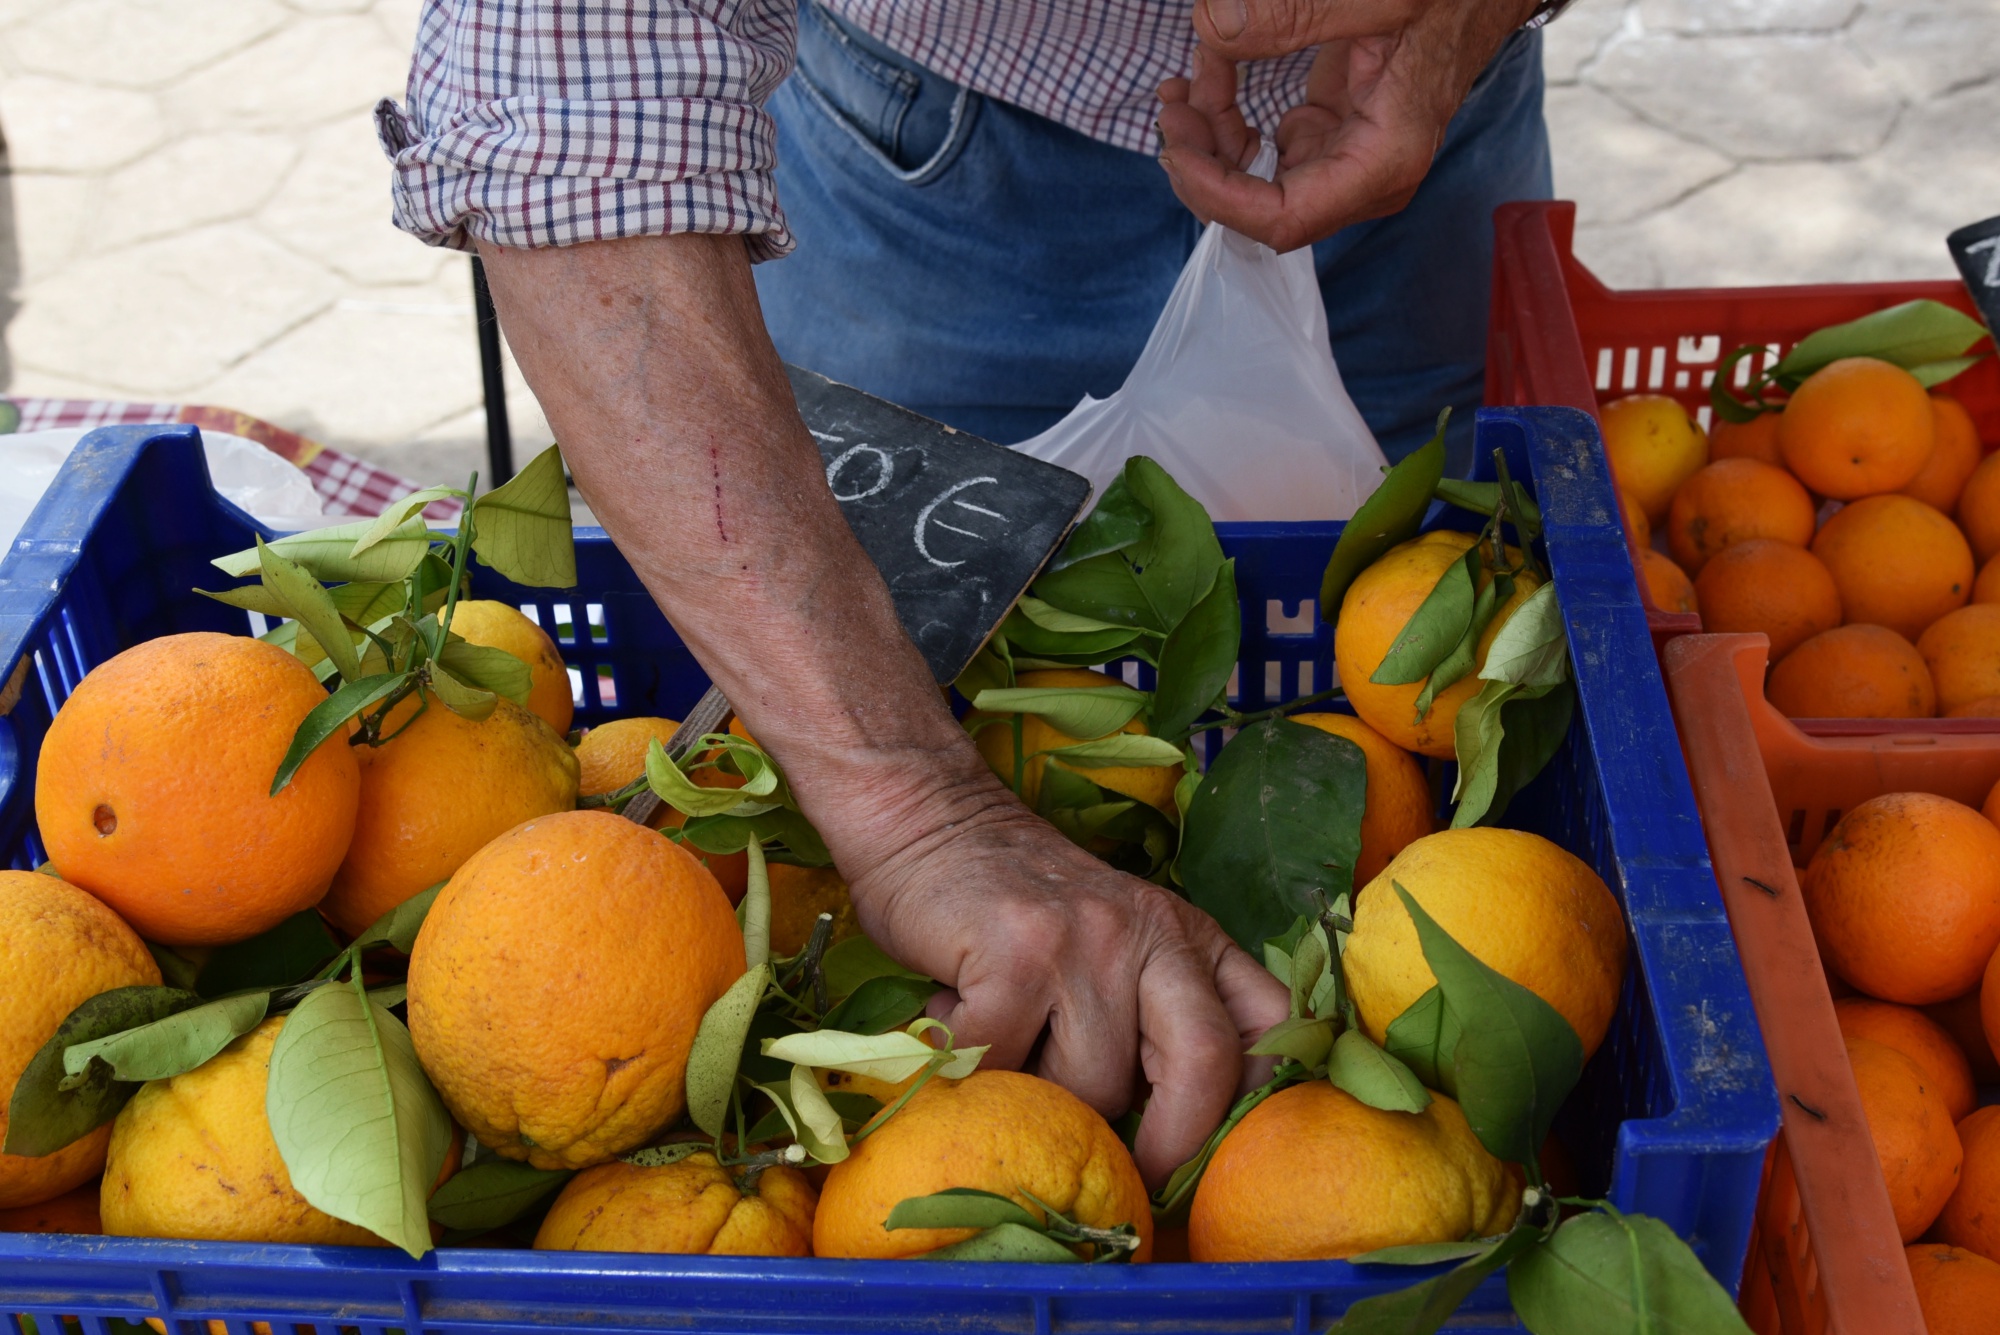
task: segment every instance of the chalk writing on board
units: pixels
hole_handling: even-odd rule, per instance
[[[954,499],[962,492],[976,486],[997,484],[997,478],[982,476],[955,483],[926,504],[919,513],[913,529],[913,536],[918,552],[933,565],[941,569],[952,569],[964,564],[963,560],[948,561],[941,559],[930,550],[926,535],[932,526],[975,539],[985,539],[991,535],[957,526],[936,516],[940,507],[948,500],[961,509],[1003,521],[1007,518],[1003,513],[962,500]]]
[[[1964,252],[1968,255],[1975,255],[1985,252],[1985,267],[1980,280],[1981,285],[1990,288],[2000,288],[2000,236],[1994,236],[1970,244],[1964,247]]]
[[[836,500],[844,504],[864,500],[886,489],[893,477],[894,465],[890,455],[877,447],[865,443],[850,446],[826,465],[827,482]],[[829,443],[844,444],[843,440],[828,437]]]

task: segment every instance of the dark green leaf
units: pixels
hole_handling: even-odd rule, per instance
[[[1051,571],[1060,570],[1090,558],[1124,549],[1139,541],[1152,519],[1151,513],[1137,497],[1121,472],[1106,487],[1089,514],[1074,530],[1048,566]]]
[[[1100,838],[1107,837],[1107,829],[1119,821],[1120,817],[1140,806],[1136,801],[1126,799],[1096,803],[1083,808],[1051,807],[1039,812],[1069,839],[1080,847],[1088,849]],[[1052,767],[1048,772],[1060,772]]]
[[[873,978],[865,982],[830,1011],[821,1022],[824,1027],[848,1032],[878,1034],[903,1026],[923,1013],[926,1005],[942,985],[928,978],[920,979],[893,975]]]
[[[202,970],[201,964],[157,943],[145,942],[146,946],[160,970],[164,981],[168,986],[190,991],[196,990],[196,981]]]
[[[1197,719],[1221,699],[1237,662],[1241,638],[1241,619],[1233,560],[1222,563],[1209,590],[1172,631],[1161,648],[1152,711],[1152,730],[1164,739],[1184,736]]]
[[[1525,1217],[1504,1237],[1445,1273],[1393,1293],[1366,1298],[1353,1304],[1327,1335],[1433,1335],[1485,1279],[1526,1252],[1540,1235],[1540,1224]]]
[[[454,637],[448,640],[437,661],[459,681],[477,689],[494,693],[525,707],[532,682],[530,667],[507,650],[470,643]]]
[[[891,1231],[908,1228],[969,1228],[984,1229],[1011,1222],[1033,1229],[1041,1229],[1043,1221],[1030,1211],[1007,1197],[972,1188],[949,1188],[930,1195],[905,1199],[893,1207],[883,1227]]]
[[[1014,1223],[1004,1223],[983,1231],[972,1238],[925,1254],[917,1259],[937,1261],[978,1261],[1082,1264],[1081,1259],[1067,1247],[1039,1231]]]
[[[1454,829],[1500,820],[1514,796],[1538,775],[1562,745],[1574,714],[1575,684],[1567,679],[1552,687],[1521,688],[1489,681],[1455,719],[1455,745],[1460,761],[1459,804],[1452,821]]]
[[[1152,517],[1138,541],[1115,555],[1130,562],[1135,581],[1154,611],[1158,628],[1171,632],[1208,593],[1225,560],[1208,511],[1182,489],[1160,465],[1144,455],[1127,459],[1122,479]]]
[[[1247,726],[1225,746],[1202,781],[1187,814],[1178,869],[1192,901],[1213,916],[1238,943],[1253,951],[1300,915],[1317,915],[1320,904],[1351,888],[1366,794],[1366,763],[1360,748],[1347,740],[1283,718],[1272,718]]]
[[[1126,552],[1115,552],[1090,558],[1042,575],[1033,586],[1034,595],[1061,609],[1119,626],[1165,634],[1171,627],[1162,623],[1135,577]],[[1018,639],[1014,632],[1015,622],[1010,618],[1007,634],[1011,642],[1031,654],[1063,653],[1038,646],[1044,643],[1069,644],[1075,640],[1046,631],[1048,642],[1026,634]]]
[[[1873,357],[1906,368],[1961,356],[1988,333],[1982,324],[1972,317],[1934,300],[1918,299],[1877,311],[1851,321],[1819,329],[1799,342],[1773,369],[1773,378],[1790,389],[1830,362],[1851,357]]]
[[[1408,684],[1425,680],[1465,636],[1473,623],[1480,558],[1476,545],[1444,570],[1434,587],[1412,615],[1369,680],[1377,684]]]
[[[1330,971],[1333,962],[1326,942],[1320,933],[1310,932],[1296,944],[1292,954],[1290,989],[1291,996],[1290,1013],[1294,1016],[1305,1016],[1311,1013],[1310,1001],[1321,981]]]
[[[781,806],[753,816],[715,815],[690,818],[681,829],[686,840],[706,853],[729,853],[743,851],[752,839],[762,839],[769,854],[773,840],[782,844],[785,861],[808,866],[830,866],[832,858],[823,841],[801,813]]]
[[[1135,717],[1151,697],[1108,677],[1104,687],[1022,687],[982,691],[972,700],[976,709],[992,713],[1024,713],[1041,717],[1059,732],[1074,738],[1095,739],[1117,732]]]
[[[386,943],[406,955],[411,953],[415,940],[432,905],[447,882],[441,881],[421,891],[383,915],[352,943],[357,950],[364,950]]]
[[[1461,1260],[1483,1254],[1496,1244],[1498,1238],[1483,1238],[1474,1240],[1414,1244],[1384,1248],[1348,1257],[1349,1264],[1365,1264],[1421,1266]]]
[[[1446,478],[1439,482],[1436,489],[1437,498],[1466,511],[1491,516],[1498,507],[1502,487],[1498,481],[1478,482]],[[1532,528],[1539,528],[1540,514],[1534,500],[1520,486],[1514,485],[1508,507],[1508,521],[1519,527],[1524,518]]]
[[[1002,634],[994,637],[971,661],[954,683],[955,690],[969,702],[984,691],[1010,688],[1014,680],[1008,655],[1006,637]]]
[[[387,697],[403,685],[410,673],[376,674],[344,684],[311,710],[299,726],[273,780],[270,794],[274,796],[287,786],[298,768],[323,743],[340,731],[349,720]]]
[[[489,1156],[461,1170],[441,1185],[428,1201],[428,1217],[447,1228],[480,1234],[513,1222],[574,1177],[572,1170],[543,1170],[520,1162]]]
[[[1526,1327],[1540,1335],[1746,1335],[1750,1331],[1733,1301],[1679,1237],[1661,1221],[1650,1217],[1590,1211],[1565,1221],[1549,1240],[1531,1248],[1515,1260],[1508,1274],[1508,1295]]]
[[[112,1079],[134,1083],[171,1078],[200,1066],[236,1038],[256,1027],[264,1019],[271,995],[265,991],[252,991],[181,1009],[152,1022],[83,1043],[73,1043],[64,1054],[63,1067],[67,1076],[84,1075],[94,1061],[109,1067]]]
[[[1427,718],[1438,695],[1471,674],[1476,666],[1478,642],[1498,611],[1504,579],[1496,578],[1477,588],[1470,620],[1459,640],[1429,674],[1414,703],[1417,718]]]
[[[1461,707],[1454,719],[1454,747],[1459,769],[1452,799],[1459,804],[1452,825],[1460,828],[1477,824],[1493,811],[1500,778],[1505,706],[1527,689],[1508,682],[1489,681]]]
[[[1440,416],[1437,431],[1429,442],[1388,470],[1382,482],[1345,524],[1321,582],[1320,613],[1325,623],[1336,623],[1345,593],[1356,576],[1392,548],[1416,536],[1443,474],[1446,454],[1444,440],[1448,411]]]
[[[1391,1111],[1414,1113],[1422,1111],[1430,1101],[1430,1095],[1408,1066],[1379,1047],[1358,1029],[1346,1029],[1335,1042],[1328,1063],[1328,1078],[1332,1084],[1371,1107]]]
[[[830,947],[823,958],[822,969],[831,996],[838,1001],[852,995],[874,978],[896,977],[930,983],[934,980],[908,969],[891,958],[867,937],[857,935]]]
[[[1766,410],[1760,402],[1748,403],[1736,396],[1732,383],[1734,367],[1745,358],[1762,355],[1766,350],[1762,345],[1750,344],[1733,349],[1719,364],[1709,387],[1710,402],[1714,414],[1722,420],[1739,425],[1751,423]],[[1763,382],[1753,379],[1752,393],[1757,395]]]
[[[135,1084],[113,1081],[108,1064],[95,1063],[81,1082],[74,1082],[65,1070],[64,1055],[67,1047],[145,1025],[199,1002],[193,992],[159,986],[131,986],[111,990],[89,998],[73,1009],[25,1066],[10,1095],[6,1136],[0,1151],[25,1157],[51,1154],[112,1119],[137,1089]]]
[[[704,1014],[688,1058],[686,1085],[689,1118],[708,1135],[719,1136],[724,1131],[726,1115],[751,1023],[772,979],[769,964],[761,964],[746,971]]]
[[[1572,1026],[1542,998],[1484,964],[1457,943],[1400,884],[1391,884],[1415,923],[1422,949],[1446,1004],[1459,1023],[1460,1038],[1452,1054],[1452,1091],[1475,1134],[1494,1156],[1513,1163],[1532,1164],[1560,1105],[1580,1076],[1583,1060],[1582,1045]]]
[[[218,997],[241,991],[289,986],[311,977],[339,951],[339,945],[316,909],[306,909],[251,939],[216,949],[199,971],[197,989],[204,997]]]
[[[1445,1003],[1443,994],[1433,985],[1389,1024],[1386,1034],[1385,1051],[1409,1067],[1423,1085],[1451,1093],[1454,1087],[1451,1059],[1460,1037],[1458,1020]]]
[[[516,583],[536,587],[568,588],[577,583],[570,503],[563,463],[558,448],[552,444],[503,485],[476,500],[471,510],[474,527],[473,550],[487,566]]]
[[[848,1133],[859,1129],[878,1114],[884,1106],[882,1101],[871,1096],[849,1091],[827,1090],[825,1096],[828,1102],[839,1114]]]

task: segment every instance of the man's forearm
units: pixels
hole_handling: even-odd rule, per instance
[[[985,790],[976,757],[945,710],[922,659],[901,630],[886,588],[841,515],[764,326],[740,237],[676,235],[531,251],[482,249],[509,341],[548,414],[579,487],[636,571],[748,726],[799,778],[809,813],[833,783],[912,786],[911,797],[962,781]],[[877,850],[848,850],[865,860]]]

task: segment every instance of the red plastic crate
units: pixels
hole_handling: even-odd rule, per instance
[[[1706,429],[1710,421],[1709,386],[1723,357],[1744,344],[1765,344],[1764,369],[1811,331],[1905,301],[1932,298],[1978,317],[1969,294],[1958,281],[1812,285],[1781,287],[1613,291],[1591,273],[1572,254],[1576,206],[1568,201],[1507,203],[1496,210],[1495,280],[1491,307],[1485,401],[1493,406],[1561,405],[1595,413],[1601,403],[1630,393],[1657,392],[1678,399]],[[1984,443],[2000,445],[2000,363],[1990,356],[1946,387],[1970,411]],[[1657,609],[1643,578],[1638,585],[1656,641],[1700,629],[1699,617]],[[1736,367],[1739,385],[1748,381],[1753,357]]]

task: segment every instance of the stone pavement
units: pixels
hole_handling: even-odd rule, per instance
[[[419,0],[0,0],[0,124],[8,154],[0,185],[0,389],[13,394],[160,399],[234,406],[426,481],[458,481],[483,458],[483,424],[466,260],[397,234],[387,221],[386,178],[367,110],[379,96],[401,92]],[[1579,253],[1613,286],[1820,282],[1951,276],[1941,237],[1954,226],[2000,212],[2000,0],[1582,0],[1548,31],[1549,110],[1559,194],[1580,202]],[[513,395],[517,457],[548,443],[548,429],[516,375]]]

